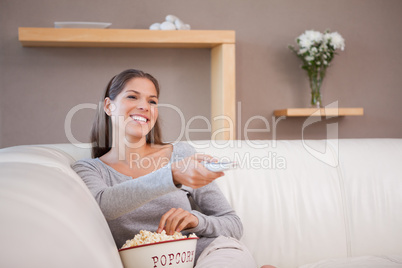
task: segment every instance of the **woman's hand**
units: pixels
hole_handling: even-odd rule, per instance
[[[181,208],[172,208],[166,213],[162,216],[158,228],[157,233],[161,233],[164,228],[167,235],[173,235],[175,231],[180,232],[185,229],[189,229],[198,226],[198,218],[192,214],[188,211],[184,210]]]
[[[210,156],[203,154],[196,154],[177,162],[172,163],[172,170],[173,180],[176,185],[181,184],[190,187],[194,189],[202,187],[210,183],[219,177],[223,176],[225,174],[222,172],[214,172],[210,171],[203,166],[200,162],[205,161],[216,161],[216,159]]]

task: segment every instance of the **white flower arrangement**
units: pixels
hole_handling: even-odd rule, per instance
[[[343,51],[345,47],[345,41],[341,35],[337,32],[330,33],[328,30],[323,33],[312,30],[307,30],[296,39],[298,46],[298,50],[292,46],[288,46],[303,62],[302,69],[306,70],[308,73],[310,81],[310,85],[312,92],[312,97],[311,104],[314,106],[321,106],[321,95],[320,90],[323,79],[325,76],[326,70],[332,60],[338,49]]]

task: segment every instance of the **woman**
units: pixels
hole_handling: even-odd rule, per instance
[[[196,154],[194,148],[185,143],[169,144],[162,143],[158,121],[158,108],[159,86],[157,80],[149,74],[133,69],[129,69],[113,77],[107,86],[103,102],[103,109],[98,112],[92,129],[93,159],[80,160],[73,165],[74,169],[82,178],[98,203],[108,223],[118,248],[141,230],[162,232],[164,229],[168,235],[177,231],[185,234],[196,233],[198,237],[196,253],[196,267],[257,267],[246,247],[238,241],[242,234],[242,223],[213,181],[225,173],[208,171],[200,162],[215,160],[210,156]]]

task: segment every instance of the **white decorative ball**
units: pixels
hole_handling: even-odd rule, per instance
[[[174,23],[174,22],[179,18],[173,15],[167,15],[165,19],[166,21]]]
[[[163,22],[160,26],[160,29],[163,30],[176,30],[176,29],[175,25],[172,22],[167,21]]]
[[[175,23],[175,26],[177,30],[183,30],[185,26],[185,25],[180,19],[176,19],[174,23]]]
[[[151,30],[159,30],[162,28],[160,26],[162,25],[159,23],[154,23],[148,28]]]

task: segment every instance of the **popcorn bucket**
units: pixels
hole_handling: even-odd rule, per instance
[[[166,268],[193,268],[194,265],[197,236],[188,238],[166,241],[158,242],[150,244],[146,244],[122,249],[119,250],[120,257],[122,261],[124,268],[157,268],[161,267]]]

